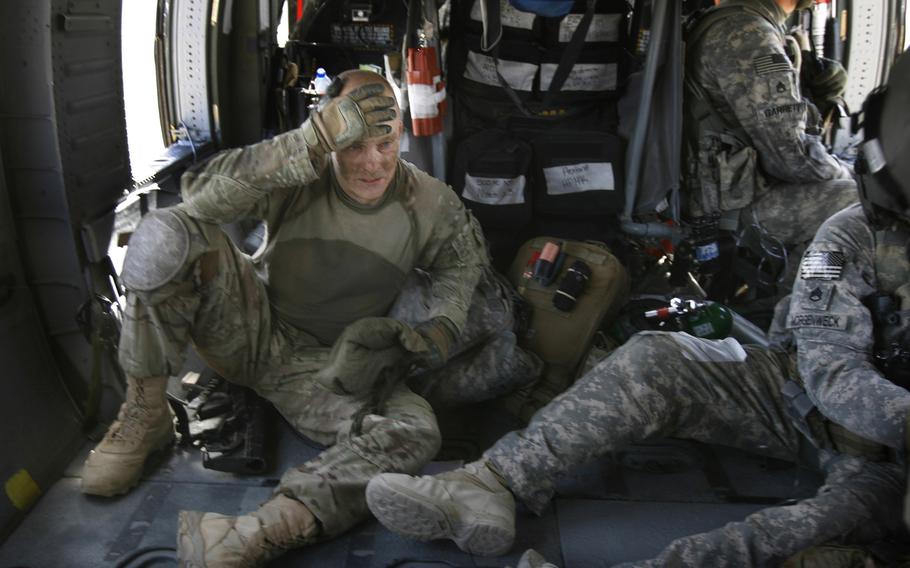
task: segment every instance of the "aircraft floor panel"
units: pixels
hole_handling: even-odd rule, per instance
[[[818,480],[800,468],[733,450],[677,440],[663,440],[637,446],[592,462],[557,481],[557,498],[540,518],[520,507],[517,519],[518,536],[512,553],[499,559],[479,558],[463,553],[451,542],[417,543],[390,533],[371,519],[338,539],[288,553],[270,564],[277,567],[308,566],[348,568],[468,566],[515,566],[524,549],[534,548],[562,568],[584,568],[653,555],[674,538],[736,520],[765,505],[814,493]],[[238,514],[252,510],[269,497],[283,470],[300,464],[319,452],[319,447],[295,434],[285,422],[276,420],[270,470],[259,475],[241,476],[205,469],[198,449],[176,447],[149,468],[141,484],[128,495],[112,499],[82,496],[78,486],[82,463],[92,444],[87,444],[67,469],[67,475],[50,488],[0,549],[0,568],[119,567],[173,567],[177,513],[184,508]],[[434,473],[459,466],[460,460],[432,462],[423,472]]]
[[[674,539],[719,527],[731,521],[739,520],[763,506],[743,504],[736,505],[724,504],[573,500],[558,500],[556,505],[558,512],[561,544],[566,567],[604,567],[623,562],[652,558]]]

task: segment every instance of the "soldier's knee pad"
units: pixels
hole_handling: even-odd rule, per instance
[[[130,239],[121,275],[121,279],[128,290],[135,291],[152,291],[170,282],[186,266],[190,249],[190,233],[185,221],[177,213],[170,209],[159,209],[147,213]]]

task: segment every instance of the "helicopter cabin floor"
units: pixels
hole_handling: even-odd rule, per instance
[[[511,553],[501,558],[482,558],[463,553],[450,541],[418,542],[396,536],[371,518],[335,540],[289,552],[269,564],[275,567],[302,566],[352,568],[458,566],[515,566],[524,549],[533,548],[561,568],[605,567],[614,563],[651,557],[676,537],[712,529],[769,505],[814,494],[821,479],[807,469],[729,449],[679,440],[658,440],[597,460],[559,480],[557,498],[540,518],[519,507],[516,543]],[[60,479],[44,495],[0,549],[0,568],[162,567],[175,565],[175,537],[178,511],[185,509],[237,514],[253,510],[270,495],[282,471],[310,459],[320,451],[315,444],[298,436],[285,422],[274,419],[270,471],[262,475],[242,476],[205,469],[198,448],[177,446],[148,467],[139,485],[126,495],[112,499],[85,496],[79,491],[82,463],[91,446],[88,442]],[[463,410],[444,411],[439,415],[445,437],[442,454],[481,449],[507,429],[496,414],[474,408],[467,421]],[[432,462],[424,471],[433,473],[457,467],[459,460]],[[445,426],[472,423],[470,436]]]

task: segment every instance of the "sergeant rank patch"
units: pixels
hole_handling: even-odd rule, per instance
[[[764,75],[781,72],[786,72],[791,70],[791,65],[789,60],[784,54],[774,53],[753,58],[753,67],[757,75]]]
[[[802,279],[838,280],[841,278],[846,259],[844,252],[834,251],[811,251],[806,253],[802,260],[800,267],[800,274]]]
[[[804,290],[800,303],[800,308],[808,310],[819,311],[826,311],[830,304],[834,289],[834,284],[824,283],[813,284],[808,286],[808,295]]]

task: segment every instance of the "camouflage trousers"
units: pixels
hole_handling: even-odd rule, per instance
[[[795,459],[801,438],[787,416],[780,390],[788,375],[795,372],[795,359],[786,352],[739,345],[735,340],[702,340],[683,333],[640,332],[583,376],[572,387],[536,413],[526,429],[506,435],[484,454],[503,475],[511,491],[534,511],[540,514],[554,493],[554,479],[590,459],[652,437],[677,437],[740,448],[782,459]],[[857,538],[874,538],[896,525],[903,488],[900,468],[892,464],[877,464],[846,456],[837,456],[828,461],[826,483],[814,497],[789,506],[768,508],[717,530],[675,540],[656,558],[634,566],[763,566],[782,561],[798,551],[861,528],[868,533]]]
[[[297,431],[328,448],[316,458],[285,473],[275,491],[295,498],[307,505],[322,524],[322,537],[334,536],[369,516],[363,492],[369,479],[380,472],[416,472],[434,457],[441,443],[432,406],[403,383],[393,390],[378,413],[365,416],[358,434],[352,432],[353,418],[369,401],[369,394],[362,397],[336,395],[319,384],[312,376],[326,364],[330,350],[312,336],[276,318],[271,310],[265,286],[250,259],[236,248],[219,227],[191,219],[177,209],[177,214],[189,231],[189,250],[179,270],[165,283],[149,291],[131,291],[127,296],[119,354],[125,372],[137,378],[177,374],[184,363],[186,347],[191,343],[203,360],[227,380],[251,388],[271,402]],[[463,397],[483,397],[523,385],[535,379],[540,362],[513,346],[511,307],[495,279],[486,278],[473,297],[466,336],[454,349],[454,364],[411,379],[418,387],[448,378],[464,389]],[[409,306],[409,301],[428,296],[420,287],[429,284],[426,276],[412,277],[394,312],[418,318],[429,311],[426,306]],[[169,235],[156,235],[166,243]]]

